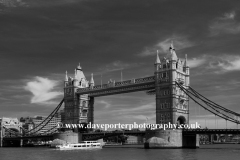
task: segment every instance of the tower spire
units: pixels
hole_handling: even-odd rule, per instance
[[[93,89],[94,86],[93,73],[91,75],[91,79],[89,84],[91,89]]]
[[[159,58],[158,51],[157,49],[157,55],[156,59],[155,64],[160,64],[161,62]]]
[[[184,67],[189,67],[187,61],[187,54],[185,54],[185,58]]]
[[[166,57],[166,58],[170,60],[175,60],[176,62],[178,58],[177,57],[174,46],[173,47],[173,42],[172,40],[169,48],[169,52]]]
[[[173,41],[172,39],[169,50],[175,50],[173,45]]]
[[[82,70],[81,66],[80,65],[80,61],[79,64],[77,67],[77,69]]]
[[[68,81],[67,71],[66,70],[65,81]]]
[[[90,83],[93,84],[94,84],[93,73],[91,75],[91,79]]]

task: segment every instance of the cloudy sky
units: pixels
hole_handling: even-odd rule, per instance
[[[120,80],[120,73],[123,68],[123,79],[128,79],[153,75],[153,66],[156,55],[156,50],[159,50],[160,56],[165,57],[172,39],[179,59],[188,54],[191,75],[190,79],[192,87],[215,102],[237,112],[240,112],[240,73],[240,4],[239,0],[150,0],[0,0],[0,116],[15,117],[41,115],[48,115],[57,105],[63,97],[63,82],[66,69],[70,76],[74,74],[74,68],[80,63],[88,80],[93,72],[96,85],[100,83],[102,73],[105,84],[109,79]],[[144,123],[147,116],[150,122],[155,122],[155,97],[147,95],[143,92],[126,94],[96,98],[95,105],[95,123]],[[191,102],[190,111],[191,122],[199,121],[205,127],[205,119],[209,127],[215,128],[215,117],[201,109]],[[225,127],[225,122],[217,119],[218,127]],[[228,126],[236,127],[237,126],[228,122]]]

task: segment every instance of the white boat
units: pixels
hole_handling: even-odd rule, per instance
[[[63,145],[59,145],[55,147],[61,150],[65,150],[80,149],[101,149],[102,147],[101,143],[99,143],[96,141],[84,141],[80,143],[71,144],[70,142],[70,144],[68,143]]]

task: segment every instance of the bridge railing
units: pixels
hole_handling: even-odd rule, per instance
[[[97,90],[104,89],[108,88],[115,87],[125,86],[133,84],[138,84],[150,82],[154,82],[155,81],[155,77],[153,76],[148,76],[150,77],[146,77],[134,79],[127,80],[119,82],[111,81],[107,84],[99,85],[97,85],[91,88],[89,87],[85,88],[81,88],[77,89],[77,92],[83,92],[93,90]]]
[[[132,80],[128,80],[120,82],[116,82],[115,85],[115,87],[119,86],[128,85],[132,83],[134,83],[134,79]]]

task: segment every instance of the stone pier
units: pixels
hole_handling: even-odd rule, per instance
[[[146,142],[144,143],[144,147],[148,149],[149,148],[181,148],[182,146],[182,131],[180,130],[167,130],[159,129],[157,130],[147,130],[146,133],[145,138],[146,136]]]
[[[144,148],[148,149],[153,148],[198,148],[199,146],[199,136],[195,134],[189,135],[183,135],[182,130],[167,130],[160,129],[156,130],[147,130],[145,135],[146,141],[144,144]]]
[[[181,147],[186,148],[199,148],[199,135],[197,134],[185,134],[187,135],[183,135],[183,140],[182,138],[183,146]]]
[[[61,133],[57,133],[53,135],[53,139],[60,139],[65,141],[69,143],[78,143],[82,141],[82,135],[81,133],[71,132],[65,132]]]

